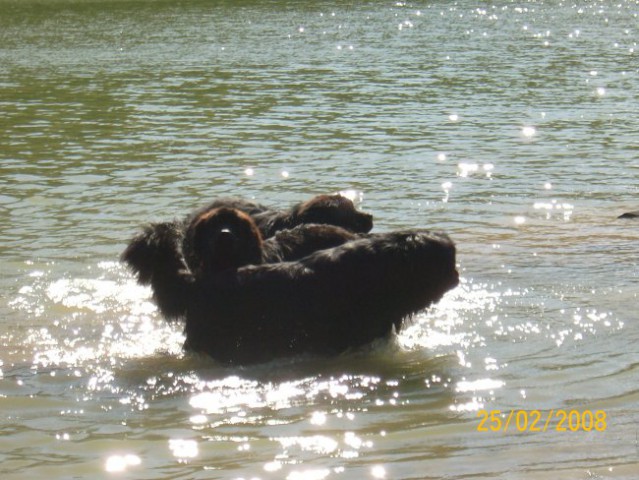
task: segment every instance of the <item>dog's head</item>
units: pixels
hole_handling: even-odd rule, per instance
[[[249,215],[237,209],[222,207],[211,209],[200,214],[193,219],[187,229],[184,240],[183,249],[186,262],[193,273],[198,276],[227,269],[237,268],[244,265],[261,263],[262,255],[262,238],[259,230]]]
[[[367,233],[373,228],[373,220],[372,215],[358,211],[351,200],[339,194],[333,195],[319,195],[306,202],[302,203],[295,212],[295,216],[298,223],[311,223],[335,225],[356,233]]]

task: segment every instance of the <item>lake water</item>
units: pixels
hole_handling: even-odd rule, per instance
[[[639,208],[639,1],[433,2],[216,1],[212,0],[0,0],[0,409],[0,473],[2,478],[259,479],[633,479],[639,475],[639,394],[638,221],[615,219],[622,212]],[[348,190],[375,219],[375,231],[420,227],[446,230],[457,243],[461,284],[432,309],[419,314],[396,341],[332,359],[298,358],[245,368],[227,368],[183,353],[180,327],[163,323],[146,288],[139,287],[117,258],[142,223],[178,217],[220,195],[239,195],[282,208],[317,194]]]

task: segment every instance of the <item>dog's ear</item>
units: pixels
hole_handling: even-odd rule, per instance
[[[193,279],[185,263],[180,250],[180,244],[183,234],[181,221],[150,224],[144,227],[142,232],[131,240],[121,256],[121,260],[136,274],[138,282],[143,285],[151,285],[154,298],[162,315],[168,319],[184,318],[191,297],[190,290]]]
[[[142,232],[131,239],[125,250],[121,255],[120,260],[128,266],[136,276],[140,284],[146,285],[150,283],[154,274],[169,258],[172,262],[176,257],[180,257],[179,246],[183,233],[179,222],[163,222],[145,225]]]

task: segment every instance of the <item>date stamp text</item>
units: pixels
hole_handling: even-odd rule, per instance
[[[575,432],[579,431],[588,432],[593,431],[602,432],[606,430],[608,419],[605,410],[577,410],[551,409],[550,411],[530,410],[511,410],[507,411],[495,410],[478,410],[480,421],[477,427],[477,431],[484,432],[545,432],[549,430],[559,432]]]

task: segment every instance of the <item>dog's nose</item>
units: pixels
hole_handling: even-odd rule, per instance
[[[230,249],[235,243],[236,236],[231,229],[227,227],[222,227],[218,232],[213,238],[214,244],[216,248],[226,250]]]
[[[368,233],[373,227],[373,216],[369,214],[362,214],[359,218],[358,227],[357,225],[358,229],[357,231],[361,233]]]

